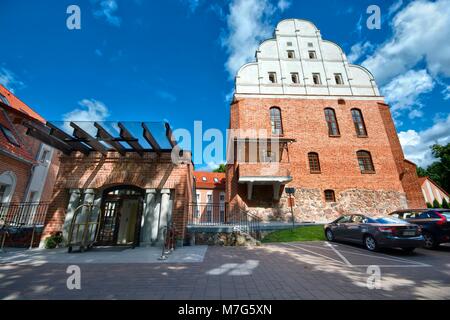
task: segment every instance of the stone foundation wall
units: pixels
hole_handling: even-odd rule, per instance
[[[390,191],[351,189],[336,193],[336,202],[326,202],[323,198],[323,191],[319,189],[296,189],[294,212],[296,221],[311,222],[324,222],[331,221],[343,214],[362,213],[370,216],[379,215],[384,215],[396,210],[408,208],[405,194],[397,191]],[[291,221],[291,210],[288,204],[288,195],[284,192],[279,202],[274,202],[270,204],[266,202],[261,203],[257,206],[248,207],[249,212],[256,215],[265,221]]]

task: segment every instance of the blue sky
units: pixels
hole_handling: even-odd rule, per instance
[[[324,38],[339,43],[351,60],[367,67],[374,73],[380,88],[392,107],[400,138],[408,158],[421,165],[426,165],[434,161],[427,149],[432,143],[450,143],[450,0],[380,1],[321,0],[313,1],[285,0],[176,0],[156,1],[134,0],[92,0],[50,1],[2,0],[0,6],[0,29],[2,33],[2,49],[0,53],[0,81],[48,120],[54,121],[67,119],[160,121],[166,118],[174,128],[192,129],[195,120],[203,120],[203,130],[210,128],[227,129],[229,119],[229,100],[233,87],[233,77],[237,66],[253,58],[256,47],[260,40],[270,37],[277,22],[284,18],[300,18],[310,20],[318,26]],[[370,30],[366,27],[367,7],[373,4],[380,5],[382,20],[381,30]],[[70,30],[66,27],[67,7],[73,3],[81,8],[81,30]],[[207,169],[215,165],[203,163],[196,167]]]

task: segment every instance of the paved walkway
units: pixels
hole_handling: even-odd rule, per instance
[[[395,251],[383,253],[372,253],[355,246],[322,242],[276,244],[253,248],[231,247],[208,247],[202,262],[177,263],[168,261],[163,263],[80,263],[81,275],[81,290],[68,290],[66,284],[68,275],[66,271],[68,264],[47,262],[43,264],[18,264],[10,260],[5,262],[4,255],[0,255],[0,299],[211,299],[450,299],[450,247],[443,247],[437,251],[419,250],[415,255],[408,255]],[[373,265],[379,266],[382,280],[373,282],[373,273]],[[367,283],[371,285],[380,289],[369,289]]]

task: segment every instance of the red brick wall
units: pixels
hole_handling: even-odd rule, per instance
[[[16,185],[11,202],[20,202],[24,201],[25,193],[27,188],[30,175],[31,171],[32,164],[20,161],[11,157],[0,154],[0,174],[6,171],[12,171],[16,176]]]
[[[185,164],[175,165],[171,162],[170,154],[164,153],[160,155],[146,153],[142,158],[136,154],[129,154],[122,156],[115,152],[111,152],[104,158],[98,153],[92,153],[88,156],[78,153],[74,153],[70,156],[62,155],[60,159],[60,167],[54,189],[49,211],[49,220],[45,232],[45,237],[53,231],[61,231],[69,199],[69,189],[73,188],[102,190],[109,187],[119,185],[131,185],[146,189],[175,189],[175,194],[173,210],[173,221],[178,232],[184,235],[187,211],[185,204],[192,201],[192,164],[189,162]]]
[[[396,159],[399,155],[393,151],[391,141],[393,135],[385,130],[388,120],[378,105],[384,101],[357,100],[346,100],[345,104],[338,104],[338,100],[310,99],[251,99],[247,98],[238,101],[231,106],[230,128],[250,129],[266,129],[269,135],[271,131],[269,111],[271,107],[276,106],[281,109],[284,137],[297,139],[289,147],[290,170],[293,180],[289,185],[305,189],[318,189],[323,196],[323,191],[327,189],[334,189],[338,199],[340,193],[356,189],[386,191],[403,194],[404,188],[399,178]],[[245,202],[246,193],[245,186],[238,186],[236,176],[237,167],[228,166],[227,185],[231,202],[241,199]],[[357,150],[366,150],[371,152],[376,174],[361,174],[358,164],[356,154]],[[364,138],[357,137],[354,126],[351,113],[351,108],[357,108],[361,110],[365,121],[368,137]],[[340,132],[340,137],[329,137],[324,111],[328,107],[334,108],[339,126]],[[310,174],[307,153],[316,151],[320,156],[321,174]],[[268,190],[266,196],[272,196]]]

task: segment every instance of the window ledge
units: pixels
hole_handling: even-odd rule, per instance
[[[373,171],[361,171],[361,174],[374,174],[377,172]]]
[[[368,138],[368,135],[357,135],[357,138]]]
[[[321,171],[310,171],[310,174],[321,174]]]
[[[340,135],[329,135],[329,137],[334,138],[339,138],[342,136]]]

